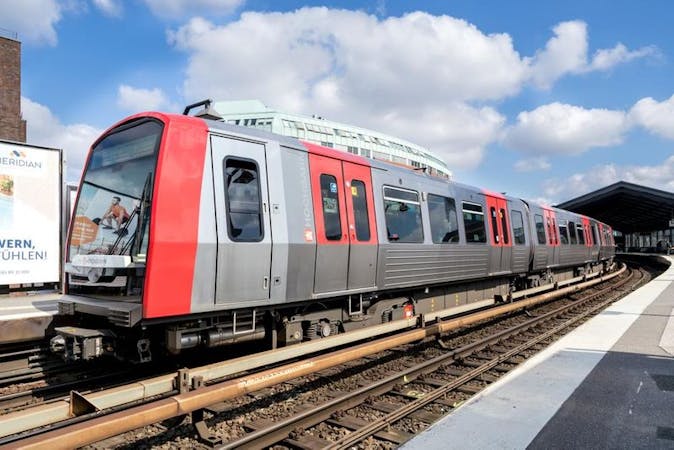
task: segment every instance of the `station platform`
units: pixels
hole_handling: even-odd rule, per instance
[[[45,335],[45,331],[51,324],[53,315],[57,312],[58,301],[61,297],[60,293],[51,291],[46,293],[35,293],[5,296],[0,296],[0,344],[42,339]]]
[[[422,449],[473,448],[477,449],[632,448],[674,448],[674,272],[674,264],[646,285],[633,292],[526,362],[477,395],[450,415],[404,445],[404,449]],[[671,264],[674,260],[672,256],[664,256]]]

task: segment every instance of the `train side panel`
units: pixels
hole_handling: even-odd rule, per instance
[[[578,244],[576,225],[579,221],[579,216],[565,211],[556,210],[557,221],[560,239],[559,254],[559,262],[560,266],[570,266],[580,264],[582,265],[585,261],[585,246]]]
[[[453,184],[441,184],[422,176],[409,177],[402,184],[400,174],[395,171],[385,171],[373,170],[373,184],[375,207],[378,217],[379,250],[377,283],[380,288],[389,289],[417,285],[431,284],[486,277],[489,270],[489,248],[484,219],[485,203],[484,196],[481,192]],[[429,216],[428,195],[434,196],[433,201],[453,200],[456,214],[458,235],[447,237],[447,242],[442,242],[444,236],[437,236],[438,243],[433,242],[432,220]],[[477,228],[469,228],[469,240],[474,242],[466,243],[465,214],[477,217],[482,226]],[[473,208],[467,214],[464,208]]]
[[[193,313],[213,310],[215,305],[216,273],[214,269],[217,263],[217,247],[218,243],[216,229],[214,180],[212,167],[213,163],[209,138],[204,164],[199,206],[198,233],[197,253],[195,259],[191,299],[191,312]]]
[[[511,271],[517,274],[522,274],[528,271],[533,256],[534,242],[535,236],[533,236],[530,226],[529,208],[526,203],[521,200],[509,198],[508,201],[508,206],[510,217],[510,221],[512,232],[512,248]]]
[[[272,297],[276,303],[299,301],[312,298],[314,284],[316,249],[316,233],[311,187],[309,163],[307,151],[281,146],[277,158],[269,158],[270,185],[275,187],[270,191],[274,247],[274,254],[272,280]]]

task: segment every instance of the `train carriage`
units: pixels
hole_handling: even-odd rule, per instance
[[[461,311],[515,298],[513,294],[606,268],[614,254],[609,227],[587,217],[430,176],[422,173],[270,133],[184,115],[141,113],[114,125],[93,145],[84,172],[68,237],[66,295],[59,304],[59,314],[70,318],[71,326],[58,328],[51,347],[71,359],[90,359],[107,354],[147,362],[155,351],[177,353],[196,346],[212,347],[246,340],[267,339],[274,345],[286,345],[420,314]]]

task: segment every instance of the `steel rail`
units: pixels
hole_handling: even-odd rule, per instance
[[[415,329],[390,337],[333,352],[198,389],[107,415],[100,413],[94,419],[14,442],[7,448],[71,448],[85,445],[144,426],[189,413],[215,403],[232,399],[251,392],[372,354],[464,327],[490,318],[551,300],[594,285],[619,275],[625,271],[624,265],[620,270],[577,285],[567,287],[532,298],[510,303],[471,315],[433,324],[421,329]],[[71,418],[68,404],[57,407],[48,404],[48,408],[39,407],[5,415],[0,423],[0,436],[6,436]],[[175,376],[162,377],[170,383],[168,389],[158,390],[156,384],[143,382],[87,396],[87,400],[101,409],[100,404],[107,403],[106,408],[172,391]],[[270,351],[257,355],[190,371],[191,377],[209,375],[209,367],[222,374],[222,367],[245,363],[250,368],[250,360],[271,362],[289,358],[288,354],[301,355],[304,349],[313,343],[309,342],[285,349]],[[420,317],[397,321],[409,326],[408,322],[416,323]],[[323,342],[333,339],[333,345],[341,335],[316,342]],[[229,367],[234,373],[242,371]],[[358,330],[367,333],[370,329]]]
[[[447,393],[472,380],[511,358],[557,334],[579,322],[588,316],[596,313],[615,301],[615,297],[604,301],[556,326],[552,329],[529,340],[479,366],[442,386],[437,388],[398,410],[390,413],[381,418],[376,419],[363,428],[354,431],[328,446],[325,450],[345,449],[350,448],[355,444],[370,436],[438,399]],[[560,309],[568,310],[569,308],[564,307]],[[589,301],[584,298],[583,303]],[[568,306],[579,306],[576,304]]]
[[[337,411],[344,411],[363,403],[368,398],[385,393],[403,380],[410,382],[422,375],[428,374],[444,366],[454,363],[456,357],[465,358],[471,354],[478,352],[495,343],[503,341],[514,335],[519,334],[565,313],[577,308],[599,296],[616,289],[628,283],[631,278],[624,279],[616,286],[612,286],[590,294],[578,301],[563,306],[502,331],[421,363],[390,376],[379,380],[292,416],[276,422],[268,427],[253,431],[238,439],[217,446],[218,450],[266,448],[287,438],[290,433],[297,429],[305,429],[314,426],[330,417]],[[476,377],[473,376],[456,384],[455,388]],[[496,366],[509,358],[500,358]],[[381,430],[377,429],[374,433]]]

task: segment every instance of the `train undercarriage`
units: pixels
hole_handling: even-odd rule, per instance
[[[210,348],[258,340],[266,348],[274,348],[316,339],[322,339],[338,334],[417,317],[429,322],[506,302],[514,301],[546,291],[598,276],[612,267],[611,260],[600,263],[535,273],[478,280],[467,283],[419,287],[390,291],[365,293],[254,309],[250,308],[193,315],[183,320],[174,318],[156,321],[141,321],[132,325],[128,319],[123,325],[111,325],[116,321],[104,313],[105,308],[85,308],[85,313],[80,312],[71,299],[59,305],[61,315],[68,316],[70,325],[56,328],[57,335],[51,340],[51,350],[72,361],[90,360],[105,356],[141,363],[149,362],[161,355],[176,355],[194,348]]]

